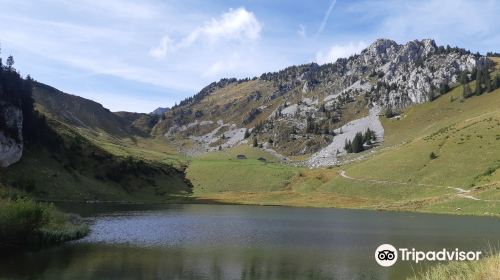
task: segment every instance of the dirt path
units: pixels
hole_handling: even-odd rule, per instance
[[[500,202],[500,200],[487,200],[478,198],[469,194],[472,190],[467,190],[457,187],[449,186],[435,185],[418,183],[417,186],[423,186],[441,188],[452,189],[458,192],[455,194],[460,197],[477,201],[492,202]],[[412,183],[410,183],[383,180],[371,179],[355,178],[351,177],[346,174],[345,170],[341,170],[340,175],[342,177],[350,180],[354,180],[375,183],[389,184],[404,185],[416,185]]]

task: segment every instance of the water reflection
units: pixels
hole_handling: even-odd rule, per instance
[[[97,208],[93,215],[92,233],[85,239],[56,248],[12,256],[0,260],[0,278],[39,279],[401,279],[412,274],[414,270],[425,269],[425,263],[412,268],[408,263],[398,263],[390,268],[378,267],[373,258],[374,250],[380,243],[391,243],[398,247],[416,247],[422,249],[439,249],[444,248],[478,249],[499,241],[500,224],[493,218],[465,217],[325,209],[314,209],[271,207],[204,205],[159,206],[150,212],[143,208],[124,212],[126,208],[110,209]]]

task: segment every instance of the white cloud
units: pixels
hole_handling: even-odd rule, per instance
[[[360,41],[356,43],[350,42],[344,45],[335,45],[330,48],[326,53],[320,51],[316,55],[315,61],[320,64],[335,62],[339,58],[346,58],[363,50],[368,45],[364,42]]]
[[[199,33],[207,37],[211,41],[215,41],[227,38],[241,40],[248,40],[252,41],[257,40],[260,36],[261,29],[262,27],[260,23],[252,12],[248,12],[245,8],[239,8],[234,10],[232,9],[225,13],[218,19],[212,19],[210,22],[206,23],[204,27],[197,31]]]
[[[307,36],[306,27],[304,25],[300,24],[298,28],[297,33],[301,38],[306,38]]]
[[[236,9],[230,9],[217,18],[213,18],[205,23],[204,25],[195,29],[186,36],[177,42],[171,39],[168,35],[163,37],[159,46],[155,47],[150,50],[150,55],[156,58],[163,58],[169,53],[192,45],[196,42],[202,40],[211,44],[214,44],[220,41],[227,40],[231,41],[231,40],[247,42],[252,42],[258,40],[260,36],[262,25],[253,13],[248,11],[245,8],[241,7]]]
[[[153,57],[157,58],[161,58],[165,57],[167,53],[171,51],[175,48],[173,40],[168,36],[164,36],[158,46],[150,50],[149,54]]]

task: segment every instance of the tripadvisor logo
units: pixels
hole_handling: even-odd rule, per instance
[[[458,249],[452,250],[443,249],[438,251],[421,251],[414,249],[402,248],[396,249],[392,244],[381,244],[375,251],[375,259],[380,266],[389,267],[393,265],[397,262],[398,258],[402,261],[408,261],[418,263],[422,261],[478,261],[482,251],[463,251]]]
[[[382,244],[376,249],[375,254],[375,258],[378,264],[382,266],[387,267],[391,266],[395,264],[398,258],[398,253],[395,247],[389,244]]]

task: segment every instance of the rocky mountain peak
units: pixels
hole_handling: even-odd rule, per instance
[[[378,39],[359,54],[346,58],[340,58],[336,62],[319,65],[315,63],[291,66],[274,73],[264,73],[258,78],[241,80],[225,79],[207,86],[196,95],[188,99],[165,114],[165,120],[159,123],[155,131],[164,135],[170,139],[189,138],[202,150],[207,151],[227,148],[249,140],[244,138],[247,128],[255,138],[267,140],[265,147],[272,148],[285,155],[300,155],[314,153],[335,141],[338,145],[329,150],[328,155],[342,153],[343,143],[337,135],[347,131],[343,126],[350,122],[362,119],[371,124],[381,110],[389,109],[396,112],[414,104],[430,101],[447,91],[456,84],[461,73],[483,68],[489,65],[488,58],[457,47],[437,46],[433,39],[413,40],[401,45],[390,39]],[[369,127],[375,130],[372,126],[359,126],[358,132]],[[371,118],[363,119],[368,111],[372,113]]]
[[[362,53],[366,52],[375,55],[380,55],[388,52],[391,48],[395,48],[400,46],[394,41],[389,39],[387,39],[381,38],[376,40],[362,52]]]

